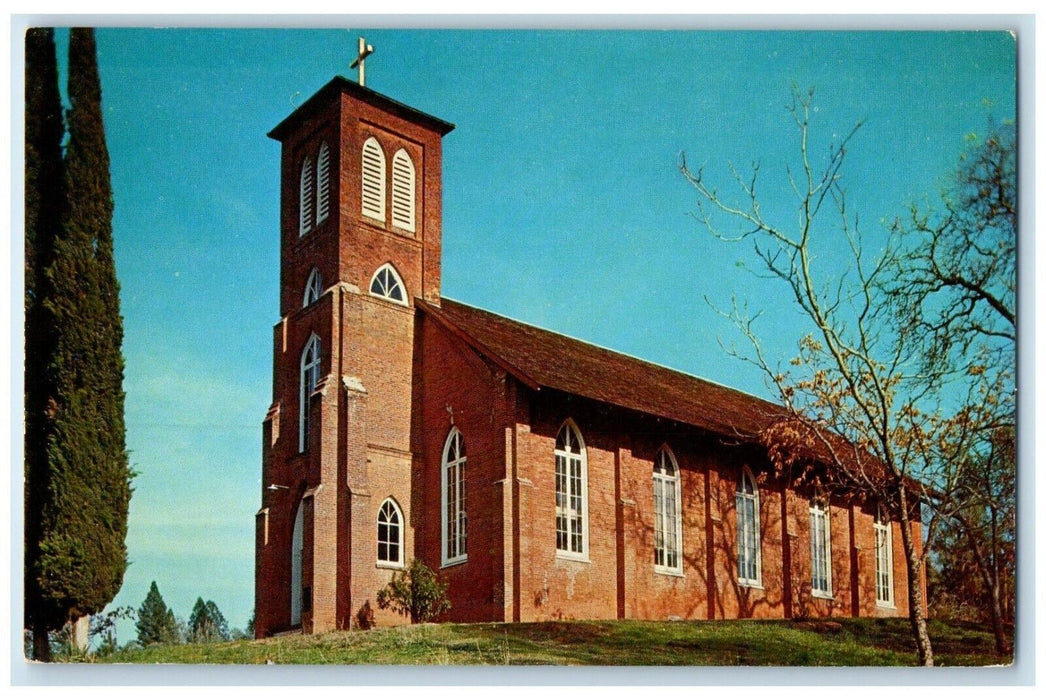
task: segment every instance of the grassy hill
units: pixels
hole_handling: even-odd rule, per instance
[[[161,646],[119,652],[95,661],[109,663],[257,664],[568,665],[850,666],[917,665],[906,619],[843,619],[830,621],[720,621],[708,622],[590,621],[507,624],[433,624],[306,636],[297,634],[268,639],[222,643]],[[937,665],[978,666],[1010,663],[1013,658],[994,655],[991,635],[984,627],[930,622]]]

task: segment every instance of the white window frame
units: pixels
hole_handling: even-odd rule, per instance
[[[877,508],[875,519],[873,526],[875,537],[875,573],[876,605],[883,607],[894,607],[894,595],[892,537],[892,524],[886,516],[885,510],[881,504]]]
[[[735,501],[737,525],[737,560],[738,581],[741,586],[756,588],[762,588],[761,573],[760,501],[758,484],[749,468],[744,466],[738,482],[738,488]],[[751,494],[746,487],[746,482],[751,485]]]
[[[317,174],[316,181],[316,225],[322,224],[329,217],[330,207],[331,187],[330,148],[325,140],[321,145],[318,153],[316,169]]]
[[[306,156],[303,160],[300,173],[299,192],[299,238],[312,231],[313,223],[314,199],[315,193],[313,179],[313,162],[311,156]]]
[[[415,229],[416,174],[414,164],[407,150],[402,148],[393,155],[392,170],[391,222],[395,227],[414,233]]]
[[[655,572],[677,575],[683,574],[682,553],[681,501],[681,476],[675,456],[667,445],[661,447],[655,460],[653,476],[655,526],[654,557]]]
[[[587,451],[580,432],[572,420],[566,420],[557,435],[555,450],[556,556],[560,558],[589,561],[588,481],[587,466]],[[577,451],[572,449],[576,443]]]
[[[309,412],[310,397],[318,383],[321,369],[321,343],[319,337],[313,333],[305,345],[301,355],[299,382],[300,387],[299,416],[299,453],[304,453],[308,447],[310,427]]]
[[[810,506],[811,582],[811,592],[814,597],[833,598],[832,566],[831,549],[830,505],[828,499],[818,490],[811,499]],[[823,572],[818,571],[819,565],[823,566]],[[819,587],[820,582],[825,585]]]
[[[314,267],[310,272],[305,287],[303,298],[303,308],[307,308],[318,300],[322,294],[322,277],[317,268]]]
[[[404,306],[409,306],[407,291],[401,277],[391,263],[387,263],[378,268],[372,277],[368,288],[370,295]],[[392,296],[393,291],[398,288],[403,299],[397,299]],[[377,291],[374,290],[377,285]]]
[[[451,429],[445,442],[441,463],[441,559],[443,567],[467,561],[467,504],[466,500],[467,456],[463,434],[455,427]],[[454,447],[454,458],[449,457]]]
[[[365,141],[361,150],[361,213],[365,216],[384,223],[386,219],[386,164],[384,152],[377,138],[371,137]]]
[[[376,522],[377,546],[376,556],[377,566],[383,568],[404,568],[404,527],[405,523],[402,511],[395,499],[390,497],[384,500],[378,510]],[[383,543],[386,547],[396,546],[397,558],[382,558],[381,553]],[[383,540],[382,536],[382,526],[385,526],[387,535]],[[395,535],[388,534],[395,528]],[[395,523],[389,518],[394,517]]]

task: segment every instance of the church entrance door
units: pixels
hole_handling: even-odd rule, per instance
[[[294,523],[291,545],[291,612],[290,625],[296,626],[301,624],[302,602],[302,565],[303,543],[303,516],[304,512],[303,503],[299,503]]]

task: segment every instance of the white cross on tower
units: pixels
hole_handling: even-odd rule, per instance
[[[365,61],[368,56],[374,52],[374,47],[366,43],[363,36],[359,37],[358,51],[358,55],[355,60],[351,63],[350,68],[358,68],[358,82],[360,86],[365,86]]]

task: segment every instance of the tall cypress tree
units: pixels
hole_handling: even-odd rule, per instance
[[[52,294],[45,271],[53,264],[63,189],[63,171],[61,141],[64,133],[53,28],[32,28],[26,31],[25,94],[25,480],[24,503],[25,522],[24,573],[26,603],[24,624],[27,629],[39,629],[34,646],[34,656],[46,658],[49,653],[46,621],[39,616],[41,593],[38,580],[43,507],[49,490],[47,446],[52,424],[47,405],[54,389],[48,378],[48,360],[54,353],[55,337],[42,301]]]
[[[64,196],[61,208],[61,223],[54,241],[54,256],[44,272],[50,292],[42,298],[42,314],[54,337],[53,351],[47,358],[45,376],[51,392],[45,408],[50,422],[46,445],[46,487],[39,504],[38,556],[30,573],[34,578],[27,604],[36,637],[84,615],[99,612],[118,593],[126,567],[126,523],[131,475],[126,455],[123,404],[122,324],[113,256],[112,227],[113,202],[109,176],[109,158],[102,119],[101,94],[93,30],[72,29],[69,46],[69,135],[64,164]]]

